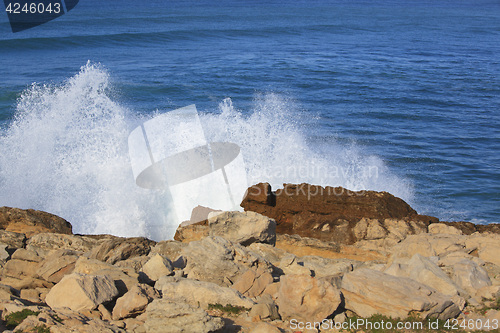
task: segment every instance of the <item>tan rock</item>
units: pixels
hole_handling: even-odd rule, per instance
[[[159,296],[155,289],[147,285],[138,285],[130,289],[126,294],[121,297],[117,299],[115,307],[113,309],[113,314],[112,316],[113,320],[117,320],[129,317],[134,316],[144,311],[147,305]]]
[[[16,295],[17,291],[13,288],[10,286],[4,284],[0,284],[0,302],[7,301],[9,301]]]
[[[213,216],[208,218],[209,231],[209,235],[222,237],[236,243],[246,246],[256,242],[261,243],[266,243],[274,245],[276,241],[276,223],[274,220],[260,214],[250,211],[246,212],[228,211],[229,212],[218,213]]]
[[[277,327],[265,322],[260,322],[254,326],[251,330],[250,333],[280,333],[283,332],[279,329]]]
[[[282,269],[283,273],[287,275],[306,275],[311,276],[312,274],[311,270],[308,268],[304,267],[304,263],[303,262],[299,262],[296,256],[292,254],[288,254],[283,257],[278,266],[278,267]]]
[[[106,276],[94,275],[86,275],[77,273],[73,273],[64,277],[60,282],[53,287],[46,297],[46,303],[53,309],[65,307],[69,308],[74,311],[78,311],[87,309],[90,310],[95,309],[98,305],[112,300],[118,295],[118,291],[112,279]]]
[[[20,292],[20,296],[21,298],[29,301],[35,303],[39,303],[40,301],[40,292],[36,289],[22,289]]]
[[[467,248],[472,251],[473,250],[477,250],[477,256],[483,260],[494,264],[500,267],[500,256],[498,255],[500,252],[500,234],[473,234],[467,238],[466,243]]]
[[[404,240],[392,248],[392,256],[396,258],[410,258],[417,254],[419,254],[425,257],[431,257],[435,256],[442,257],[450,253],[459,251],[463,252],[467,252],[465,244],[467,237],[462,235],[436,234],[418,234],[416,235],[410,235]]]
[[[27,242],[26,248],[37,253],[42,257],[47,255],[54,250],[71,250],[77,252],[83,253],[88,251],[98,244],[98,240],[85,236],[71,235],[47,233],[43,233],[32,236]]]
[[[5,265],[3,271],[3,277],[10,277],[21,280],[27,278],[35,277],[39,266],[39,262],[28,261],[16,259],[10,259]]]
[[[281,277],[277,303],[281,317],[301,319],[308,321],[321,321],[331,315],[337,309],[341,302],[340,291],[326,281],[321,279],[317,279],[306,275],[285,275]]]
[[[462,259],[462,260],[453,265],[453,279],[457,285],[466,290],[469,294],[474,295],[477,291],[479,289],[493,285],[486,271],[481,267],[474,262],[470,260],[466,259]]]
[[[0,207],[0,229],[13,232],[26,234],[27,238],[35,234],[47,232],[70,234],[72,233],[72,228],[70,223],[63,219],[55,215],[41,211],[30,209],[25,210],[17,208],[4,207]]]
[[[242,294],[248,297],[255,297],[261,295],[268,285],[274,282],[272,275],[267,271],[248,269],[244,274],[239,277],[233,285],[232,288],[238,291]]]
[[[462,231],[450,225],[448,225],[441,223],[433,223],[428,226],[428,232],[431,234],[447,234],[458,235],[462,235]]]
[[[64,276],[73,272],[78,257],[74,251],[62,250],[58,250],[53,253],[43,260],[37,270],[36,274],[43,279],[50,282],[54,283],[58,283]]]
[[[420,255],[420,254],[416,254],[405,264],[393,264],[392,266],[385,270],[385,273],[395,276],[404,277],[408,277],[414,280],[431,287],[444,294],[451,296],[460,294],[464,294],[464,291],[455,284],[437,265],[427,258]]]
[[[436,317],[443,320],[455,317],[460,311],[458,307],[452,302],[451,298],[440,293],[435,290],[412,279],[403,277],[397,277],[377,271],[364,268],[360,268],[345,275],[342,281],[342,292],[345,298],[345,307],[362,317],[369,317],[375,314],[380,314],[395,318],[405,318],[412,314],[425,318],[430,317]]]
[[[166,299],[160,299],[152,302],[147,308],[147,319],[145,323],[146,333],[169,333],[190,332],[203,333],[214,332],[223,328],[224,324],[221,318],[215,318],[210,316],[203,310],[184,303],[173,302]]]
[[[15,251],[16,249],[23,248],[25,244],[26,236],[22,233],[17,233],[0,229],[0,243],[7,245],[7,250],[11,251]]]
[[[152,281],[157,281],[161,276],[173,274],[173,267],[171,262],[168,258],[164,257],[159,254],[156,254],[152,256],[142,268],[142,272]]]
[[[179,241],[171,240],[161,241],[156,244],[151,250],[150,255],[159,254],[168,258],[172,261],[178,258],[181,254],[183,248],[187,246],[187,244]]]
[[[163,298],[167,298],[173,300],[177,300],[181,302],[187,303],[193,306],[200,306],[205,309],[208,309],[208,304],[216,304],[218,303],[224,305],[228,304],[236,306],[241,306],[246,308],[250,308],[256,303],[250,299],[244,296],[240,293],[232,288],[222,287],[214,283],[181,278],[176,282],[164,283],[162,286],[162,292]]]

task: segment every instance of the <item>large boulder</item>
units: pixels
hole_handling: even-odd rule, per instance
[[[150,281],[156,281],[162,276],[167,275],[171,275],[173,272],[173,267],[171,261],[167,258],[159,254],[155,254],[142,266],[142,271]]]
[[[493,285],[486,271],[476,263],[474,261],[466,259],[462,259],[456,263],[452,266],[453,272],[453,279],[457,284],[459,286],[464,289],[472,295],[474,295],[479,289]]]
[[[111,301],[118,295],[118,291],[112,279],[106,276],[98,275],[89,275],[74,273],[64,277],[59,283],[55,285],[47,295],[45,300],[48,306],[54,309],[66,307],[74,311],[89,310],[95,309],[99,305]]]
[[[25,234],[28,238],[29,237],[35,234],[47,232],[66,234],[72,234],[72,227],[70,223],[62,218],[46,212],[30,209],[24,210],[24,209],[5,207],[0,207],[0,229],[13,232]]]
[[[342,292],[345,298],[345,308],[354,312],[361,317],[369,317],[376,314],[380,314],[394,318],[405,318],[413,314],[423,318],[438,318],[442,320],[446,320],[454,317],[459,314],[460,310],[452,301],[450,297],[446,296],[432,288],[427,286],[412,279],[404,277],[397,277],[374,270],[364,268],[360,268],[344,275],[342,282]]]
[[[167,299],[158,299],[149,304],[146,310],[147,316],[145,323],[145,327],[146,333],[174,333],[189,332],[206,333],[218,331],[224,327],[223,319],[209,316],[204,310],[189,305],[185,303],[174,302]]]
[[[256,242],[262,243],[266,243],[274,245],[276,241],[276,223],[274,220],[260,214],[253,212],[248,212],[226,211],[228,212],[218,213],[208,218],[209,231],[209,235],[220,236],[233,242],[246,246]]]
[[[44,259],[40,264],[37,270],[36,274],[41,278],[49,282],[57,283],[66,275],[72,273],[75,267],[75,264],[79,257],[76,252],[68,250],[58,250],[53,253]]]
[[[247,308],[251,308],[255,303],[251,299],[244,296],[239,292],[231,288],[223,287],[217,285],[213,283],[182,278],[176,281],[168,282],[162,284],[161,289],[163,297],[183,303],[187,303],[193,306],[199,306],[208,309],[208,304],[220,304],[224,305],[229,304],[235,306],[239,306]]]
[[[280,288],[278,294],[277,304],[282,317],[300,319],[313,322],[320,322],[335,312],[341,303],[341,298],[340,291],[327,281],[323,279],[319,279],[305,275],[286,275],[281,277]]]
[[[360,240],[371,240],[383,238],[391,234],[390,225],[385,222],[387,220],[393,224],[394,219],[404,224],[408,234],[417,233],[427,229],[429,222],[438,222],[436,218],[420,215],[401,199],[386,192],[362,191],[355,192],[339,187],[324,187],[307,184],[285,184],[283,189],[272,192],[269,183],[260,183],[249,188],[246,195],[241,204],[245,211],[254,211],[276,220],[278,233],[293,234],[346,244],[352,244]],[[401,227],[393,228],[396,232],[400,232]],[[361,226],[354,230],[355,226],[360,222]]]

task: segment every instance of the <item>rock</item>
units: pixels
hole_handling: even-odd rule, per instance
[[[115,285],[118,289],[120,295],[124,294],[139,282],[138,279],[139,275],[135,273],[132,269],[125,271],[127,269],[122,268],[106,263],[100,261],[95,259],[89,259],[85,257],[80,257],[75,264],[74,273],[84,274],[91,275],[105,275],[109,277],[114,281]]]
[[[89,310],[95,309],[98,305],[112,300],[118,295],[118,291],[112,279],[106,276],[98,275],[86,275],[77,273],[73,273],[64,277],[60,282],[53,287],[46,297],[46,301],[47,305],[54,309],[65,307],[69,308],[74,311]]]
[[[173,302],[166,299],[159,299],[152,302],[146,309],[147,317],[145,324],[146,333],[169,333],[192,332],[203,333],[214,332],[223,328],[224,324],[221,318],[215,318],[210,316],[202,309],[196,308],[184,303]]]
[[[142,268],[146,262],[150,260],[150,256],[137,256],[139,257],[135,257],[124,260],[119,261],[112,266],[119,267],[124,270],[130,271],[131,270],[138,274],[141,272]]]
[[[444,295],[431,288],[412,279],[403,277],[397,277],[377,271],[364,268],[360,268],[344,275],[342,282],[342,292],[345,298],[345,308],[354,312],[361,317],[369,317],[375,314],[379,314],[395,318],[405,318],[412,314],[425,318],[438,318],[442,320],[446,320],[454,317],[459,314],[460,310],[452,301],[449,296]]]
[[[142,268],[142,272],[152,281],[156,281],[162,276],[167,275],[171,275],[173,272],[173,268],[172,264],[169,259],[162,256],[158,254],[152,256]]]
[[[467,259],[463,259],[457,263],[453,265],[453,279],[457,284],[457,285],[466,290],[469,294],[474,295],[477,291],[479,289],[493,285],[486,271],[478,265],[472,261]]]
[[[304,268],[303,262],[299,263],[296,256],[292,254],[287,254],[289,255],[284,256],[277,267],[281,268],[284,274],[289,275],[295,274],[296,275],[306,275],[311,276],[312,274],[311,270],[305,267]]]
[[[444,234],[461,235],[463,234],[461,230],[456,228],[453,226],[442,223],[432,223],[434,224],[430,224],[428,228],[428,232],[432,234]]]
[[[7,245],[7,246],[6,250],[10,253],[14,252],[17,249],[22,248],[25,246],[26,236],[22,233],[18,233],[9,231],[1,230],[0,228],[0,243],[3,244]]]
[[[184,272],[188,278],[215,283],[221,286],[230,286],[244,273],[249,269],[253,267],[258,268],[260,267],[268,269],[271,273],[271,265],[264,259],[240,245],[236,244],[217,236],[210,236],[198,241],[190,242],[182,251],[182,256],[186,258],[187,262]]]
[[[262,294],[263,292],[269,284],[273,283],[273,277],[270,273],[265,270],[257,270],[249,269],[233,284],[232,288],[238,291],[242,294],[248,297],[256,297]]]
[[[305,275],[286,275],[281,277],[280,288],[278,294],[277,303],[281,317],[289,318],[302,319],[306,321],[316,322],[320,322],[335,312],[341,303],[341,296],[339,290],[325,280]]]
[[[78,257],[74,251],[62,250],[56,251],[41,262],[37,270],[36,274],[41,278],[47,281],[54,283],[58,283],[64,276],[73,272]]]
[[[384,225],[386,219],[404,220],[407,225],[408,233],[416,233],[415,228],[427,230],[427,225],[431,222],[438,222],[436,218],[420,215],[402,200],[386,192],[363,191],[355,192],[339,187],[324,187],[307,184],[283,184],[284,188],[270,194],[270,185],[261,183],[249,188],[241,206],[247,211],[253,211],[274,219],[277,224],[277,232],[291,235],[297,234],[303,237],[310,237],[342,244],[352,244],[361,239],[376,239],[386,237],[389,233],[388,226]],[[365,227],[361,226],[354,230],[358,223],[365,224]]]
[[[256,242],[274,245],[276,241],[276,223],[274,220],[254,212],[245,212],[229,211],[227,212],[220,213],[208,219],[209,231],[209,235],[222,237],[236,243],[246,246]]]
[[[494,264],[500,267],[500,256],[497,254],[500,253],[500,234],[475,234],[467,238],[465,242],[467,249],[472,250],[476,250],[478,257],[483,260]]]
[[[182,226],[181,224],[177,229],[174,236],[174,240],[179,241],[184,243],[188,243],[194,241],[198,241],[208,236],[209,232],[208,222],[206,220],[200,222]]]
[[[135,316],[140,313],[144,311],[147,305],[155,299],[159,298],[159,296],[155,289],[147,285],[136,285],[129,290],[126,294],[116,300],[116,304],[113,309],[113,313],[112,316],[113,320],[117,320],[128,317]]]
[[[495,286],[491,285],[493,286],[488,286],[478,289],[475,296],[479,299],[496,299],[500,298],[500,286]]]
[[[3,277],[8,277],[9,277],[21,280],[27,278],[35,277],[39,266],[39,262],[21,260],[17,259],[10,259],[5,265],[3,271]]]
[[[342,259],[332,259],[324,258],[317,256],[304,256],[298,260],[303,266],[311,271],[313,275],[318,278],[321,277],[333,276],[342,275],[353,270],[355,266],[356,267],[360,266],[362,263],[354,260]]]
[[[47,256],[50,252],[58,250],[70,250],[81,253],[84,253],[90,250],[97,245],[99,241],[86,236],[72,235],[61,234],[43,233],[32,236],[27,242],[26,248],[35,252],[42,256]]]
[[[72,234],[72,227],[70,223],[63,219],[55,215],[49,213],[31,209],[24,210],[22,209],[6,207],[0,207],[0,229],[13,232],[25,234],[28,237],[39,233],[52,232],[50,233]]]
[[[174,261],[181,255],[182,249],[186,247],[188,244],[177,241],[171,240],[163,241],[157,243],[150,251],[150,255],[159,254],[168,258],[172,261]]]
[[[248,317],[251,318],[257,317],[264,321],[266,319],[271,320],[275,320],[280,319],[278,309],[271,296],[267,295],[264,297],[260,297],[256,304],[253,306],[248,314]]]
[[[407,236],[407,238],[392,248],[392,256],[395,258],[410,258],[417,254],[419,254],[425,257],[431,257],[435,256],[442,257],[454,252],[469,252],[466,248],[466,236],[459,235],[439,234],[419,234]]]
[[[25,300],[27,300],[33,303],[39,303],[40,301],[40,293],[38,290],[34,289],[22,289],[20,292],[20,297]]]
[[[209,304],[220,304],[224,305],[229,304],[235,306],[239,306],[247,308],[251,308],[255,303],[250,299],[245,297],[240,293],[232,288],[222,287],[210,282],[198,281],[189,279],[181,278],[177,282],[163,283],[162,288],[162,292],[163,298],[166,298],[189,304],[193,306],[199,306],[207,310]]]
[[[254,326],[250,332],[251,333],[281,333],[282,331],[276,327],[268,323],[264,322],[259,322],[258,324]]]
[[[18,295],[18,291],[10,286],[8,286],[10,285],[0,284],[0,302],[7,301],[9,301],[13,299],[13,296],[16,296],[17,293]]]
[[[89,258],[94,259],[113,264],[121,260],[124,260],[138,256],[148,255],[152,246],[156,245],[156,242],[142,237],[126,238],[117,238],[106,240],[96,247],[91,250]]]
[[[386,273],[395,276],[404,277],[408,277],[412,279],[435,289],[443,294],[451,296],[460,294],[463,295],[464,291],[455,284],[437,265],[427,258],[420,255],[420,254],[416,254],[405,264],[395,264],[384,271]]]

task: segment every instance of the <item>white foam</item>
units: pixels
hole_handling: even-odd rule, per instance
[[[135,185],[128,154],[127,139],[130,132],[141,120],[109,97],[110,81],[107,73],[102,67],[88,63],[78,74],[59,86],[34,85],[24,92],[18,102],[15,119],[0,139],[0,205],[44,210],[61,216],[72,223],[75,233],[108,233],[120,236],[146,236],[154,239],[171,238],[178,224],[172,220],[168,207],[169,193],[142,189]],[[342,186],[355,190],[367,189],[385,190],[411,202],[411,188],[407,182],[392,174],[378,157],[365,155],[357,145],[343,146],[335,142],[323,142],[320,146],[310,147],[301,128],[300,116],[294,111],[294,103],[276,94],[268,94],[256,98],[253,110],[243,113],[235,109],[230,100],[221,101],[219,113],[201,113],[200,118],[208,141],[234,142],[240,146],[247,170],[249,183],[269,181],[276,190],[283,183],[299,183],[306,182],[323,185]]]

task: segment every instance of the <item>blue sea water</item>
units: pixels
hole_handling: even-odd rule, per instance
[[[276,187],[283,182],[310,182],[326,185],[389,191],[410,203],[420,213],[436,216],[440,219],[481,223],[500,222],[500,2],[488,0],[432,1],[347,1],[343,0],[289,1],[115,1],[81,0],[77,7],[59,19],[13,35],[4,12],[0,17],[0,205],[42,209],[61,215],[73,223],[77,232],[108,232],[120,235],[151,234],[148,225],[163,217],[151,211],[162,211],[162,197],[134,188],[126,146],[127,134],[140,122],[162,112],[196,103],[208,138],[236,141],[242,148],[250,182],[269,181]]]

